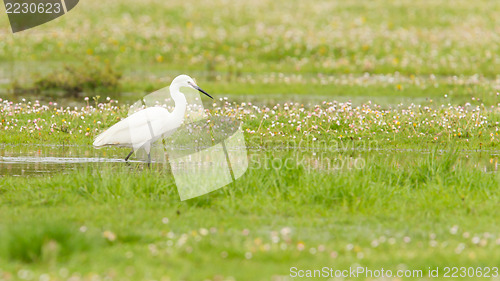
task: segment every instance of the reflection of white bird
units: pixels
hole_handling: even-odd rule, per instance
[[[117,123],[96,137],[93,145],[97,148],[108,146],[130,147],[132,149],[125,159],[127,161],[134,151],[140,148],[144,148],[148,156],[149,161],[151,161],[150,152],[151,146],[156,140],[173,134],[178,127],[180,127],[184,119],[187,103],[185,96],[180,91],[180,87],[191,87],[199,91],[212,98],[210,95],[197,86],[193,79],[186,75],[178,75],[172,82],[169,88],[171,96],[175,103],[175,107],[172,112],[162,107],[149,107],[139,111],[131,115]]]

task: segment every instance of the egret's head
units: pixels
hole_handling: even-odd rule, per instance
[[[196,83],[190,76],[186,75],[183,74],[178,76],[172,81],[171,86],[184,87],[190,87],[195,89],[199,91],[204,94],[213,99],[213,97],[199,87]]]

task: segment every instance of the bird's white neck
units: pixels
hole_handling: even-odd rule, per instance
[[[180,86],[176,85],[171,85],[170,87],[170,91],[172,99],[173,99],[175,104],[174,109],[172,112],[173,115],[181,120],[185,119],[184,118],[185,113],[187,105],[187,101],[184,95],[180,91]]]

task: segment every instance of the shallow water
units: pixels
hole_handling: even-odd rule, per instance
[[[90,168],[94,169],[109,168],[121,165],[146,165],[145,161],[141,160],[139,155],[133,155],[128,164],[123,159],[128,154],[128,149],[110,148],[97,150],[87,146],[56,146],[2,145],[0,149],[0,176],[26,176],[49,175],[61,173],[68,173],[75,170]],[[428,161],[432,152],[428,151],[408,150],[359,150],[327,151],[295,150],[288,148],[260,149],[251,148],[248,151],[249,169],[267,169],[296,168],[299,164],[307,170],[329,173],[347,172],[356,169],[363,169],[370,164],[379,163],[396,167],[404,167],[411,168],[414,162]],[[458,165],[472,169],[477,169],[486,173],[497,173],[499,168],[500,151],[459,151],[454,166]],[[440,157],[448,152],[439,150],[434,157]],[[160,167],[161,163],[153,161],[152,165]]]
[[[72,170],[85,167],[94,163],[116,163],[125,162],[122,156],[123,152],[118,150],[99,151],[88,147],[76,146],[54,146],[56,145],[44,146],[14,145],[5,145],[0,148],[0,176],[21,176],[46,175],[56,173],[66,173]]]

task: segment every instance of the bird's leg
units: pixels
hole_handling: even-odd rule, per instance
[[[134,150],[132,149],[130,153],[126,156],[125,161],[127,162],[131,155],[133,154]]]
[[[172,171],[172,170],[171,166],[172,167],[169,160],[169,154],[167,153],[165,154],[166,158],[166,161],[165,166],[166,164],[166,169]]]
[[[150,166],[151,162],[151,156],[149,152],[148,154],[148,168]]]

